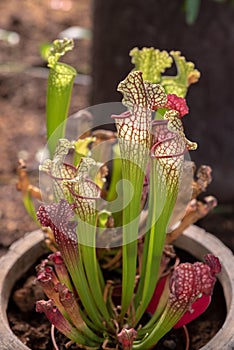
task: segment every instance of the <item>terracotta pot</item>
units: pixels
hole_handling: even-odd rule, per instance
[[[195,226],[190,226],[176,242],[176,246],[185,250],[201,261],[203,257],[208,252],[212,253],[220,258],[222,265],[222,271],[219,277],[220,282],[223,288],[227,309],[227,314],[226,319],[222,327],[219,331],[201,350],[213,350],[215,349],[230,350],[234,348],[234,270],[234,258],[232,253],[222,242],[212,235]],[[12,332],[9,326],[6,312],[11,291],[15,283],[36,261],[45,251],[43,240],[43,233],[39,230],[25,235],[25,237],[14,243],[10,248],[8,253],[0,259],[1,272],[0,279],[0,350],[29,350],[29,348],[20,342],[20,341]]]

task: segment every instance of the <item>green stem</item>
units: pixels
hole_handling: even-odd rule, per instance
[[[72,280],[82,303],[87,313],[92,320],[93,323],[98,331],[103,331],[105,328],[102,322],[102,319],[100,314],[98,311],[88,284],[83,265],[81,252],[79,248],[79,253],[80,257],[78,262],[77,262],[75,266],[66,261],[66,264],[71,275]]]
[[[76,70],[72,67],[64,63],[60,63],[58,62],[50,69],[48,81],[47,94],[46,116],[47,134],[48,146],[51,158],[52,158],[59,138],[64,138],[66,125],[65,121],[68,115],[68,111],[71,97],[74,80],[76,74]]]
[[[108,311],[107,306],[104,301],[103,297],[104,289],[104,279],[100,267],[98,263],[96,252],[96,227],[95,225],[96,219],[94,216],[91,221],[89,220],[85,222],[81,220],[79,221],[80,232],[82,232],[82,237],[81,241],[79,245],[81,251],[82,259],[86,277],[87,277],[87,284],[88,284],[96,307],[109,326],[113,329],[113,325],[111,321],[111,316]],[[78,241],[80,238],[78,236]]]
[[[117,144],[116,143],[113,147],[113,158],[112,162],[113,166],[112,167],[111,180],[107,196],[107,201],[113,201],[117,196],[116,187],[118,182],[122,179],[121,164],[120,154],[119,145]]]
[[[142,327],[142,328],[138,330],[138,336],[143,338],[147,333],[151,332],[151,331],[154,327],[156,323],[159,319],[163,312],[166,306],[168,299],[170,291],[169,288],[169,280],[170,276],[168,276],[165,285],[164,289],[160,297],[160,299],[156,309],[154,313],[150,319],[147,323],[147,324]]]
[[[137,256],[138,242],[139,212],[140,214],[140,203],[144,178],[144,172],[134,163],[128,160],[123,160],[123,177],[125,181],[123,183],[123,203],[128,203],[123,210],[123,249],[122,286],[121,314],[120,316],[122,322],[125,315],[132,301],[133,297],[136,279]],[[132,183],[133,193],[131,193],[128,181]],[[132,194],[132,198],[130,198]]]
[[[168,305],[167,306],[164,310],[164,311],[159,320],[147,335],[146,337],[139,341],[134,341],[132,349],[135,350],[149,349],[153,346],[176,324],[186,311],[183,307],[181,310],[177,312],[174,311],[173,308]]]
[[[29,192],[25,192],[27,193],[23,194],[23,200],[24,206],[26,210],[31,217],[34,221],[36,224],[40,226],[40,224],[38,222],[36,214],[36,210],[31,196]]]
[[[149,230],[146,235],[144,247],[143,260],[141,276],[135,299],[135,303],[136,313],[133,327],[137,325],[144,313],[153,295],[156,286],[164,245],[167,230],[167,226],[172,212],[177,195],[178,186],[176,184],[172,191],[168,190],[167,186],[163,185],[164,181],[158,177],[157,160],[151,160],[151,164],[150,177],[151,181],[150,185],[149,206],[150,209],[147,226]]]

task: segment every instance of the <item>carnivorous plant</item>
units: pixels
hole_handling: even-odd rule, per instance
[[[39,169],[49,180],[51,193],[47,198],[48,202],[41,205],[37,213],[37,219],[43,227],[47,227],[54,235],[56,251],[48,256],[37,269],[37,278],[49,300],[37,301],[37,312],[44,312],[52,324],[67,337],[84,349],[126,349],[143,350],[152,348],[171,328],[181,326],[190,320],[193,308],[201,300],[205,301],[205,309],[209,304],[217,274],[221,268],[218,258],[210,254],[204,257],[204,262],[188,263],[177,263],[173,247],[169,245],[178,227],[173,229],[172,217],[186,177],[189,162],[185,159],[188,151],[196,149],[197,144],[188,140],[185,135],[182,120],[188,109],[185,98],[189,85],[199,80],[199,73],[191,62],[187,62],[180,52],[174,51],[170,53],[149,48],[134,49],[130,53],[135,67],[118,86],[118,91],[122,93],[124,110],[121,114],[109,116],[115,121],[116,133],[105,130],[88,130],[77,140],[68,140],[63,137],[51,142],[51,158],[44,161]],[[196,188],[199,193],[199,185],[209,181],[209,167],[204,167],[202,180],[189,179],[192,199]],[[111,142],[105,144],[105,151],[114,155],[112,161],[106,163],[100,162],[100,147],[103,135]],[[163,76],[164,71],[172,65],[174,58],[177,68],[177,76]],[[186,224],[182,216],[188,217],[188,210],[180,214],[177,223],[183,227],[192,222],[190,218]],[[56,106],[61,105],[60,93],[50,89],[50,98],[58,99]],[[152,308],[152,297],[161,285],[156,304]],[[215,205],[213,198],[201,208],[208,210]],[[150,319],[145,320],[143,316],[147,312],[151,313]],[[49,102],[49,113],[53,113],[53,104]],[[53,85],[53,77],[48,83]],[[172,259],[175,265],[169,264]]]

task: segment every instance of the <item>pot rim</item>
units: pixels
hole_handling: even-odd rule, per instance
[[[1,350],[31,350],[27,346],[23,344],[11,330],[8,322],[7,313],[7,309],[10,296],[13,287],[16,281],[28,270],[29,266],[35,263],[39,257],[43,255],[46,251],[46,248],[44,244],[44,233],[40,230],[37,230],[27,233],[21,238],[11,245],[7,253],[0,258],[1,273],[0,276],[0,346]]]
[[[234,326],[234,272],[233,268],[234,264],[234,256],[230,249],[225,246],[218,238],[195,225],[191,225],[175,242],[175,246],[179,248],[184,249],[200,260],[202,261],[204,254],[211,253],[219,257],[222,266],[222,270],[218,277],[223,289],[227,310],[226,318],[222,327],[210,341],[199,350],[210,350],[222,348],[224,350],[232,349],[234,346],[234,336],[233,332]],[[31,350],[27,346],[23,344],[11,330],[7,318],[7,310],[10,294],[14,284],[28,269],[29,263],[32,264],[36,262],[38,258],[44,254],[46,250],[44,243],[44,234],[40,229],[26,234],[22,238],[11,245],[8,252],[0,259],[1,272],[0,277],[0,340],[1,350]]]

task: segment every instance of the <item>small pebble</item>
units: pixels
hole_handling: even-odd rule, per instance
[[[164,347],[167,349],[173,350],[176,349],[176,345],[175,341],[171,340],[165,340],[163,343]]]

